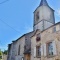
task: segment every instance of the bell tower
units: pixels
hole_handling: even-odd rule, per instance
[[[41,0],[40,4],[36,9],[34,12],[34,22],[33,29],[35,30],[40,29],[42,31],[55,24],[55,23],[54,10],[49,6],[46,0]]]

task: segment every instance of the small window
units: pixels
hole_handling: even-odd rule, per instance
[[[39,12],[37,12],[36,15],[36,20],[39,20]]]
[[[47,47],[48,50],[48,54],[46,55],[51,56],[53,55],[53,43],[51,42],[47,44],[48,49]]]
[[[18,51],[18,55],[20,55],[20,46],[19,44]]]
[[[56,27],[53,27],[52,33],[53,31],[53,33],[56,32]]]
[[[37,57],[41,57],[41,48],[42,47],[38,46],[36,48],[37,52],[36,50],[37,56]]]
[[[40,34],[41,33],[37,34],[36,39],[37,42],[41,40]]]

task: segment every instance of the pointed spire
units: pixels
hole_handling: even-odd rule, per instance
[[[48,6],[48,4],[46,0],[41,0],[40,5],[40,6],[44,5]]]

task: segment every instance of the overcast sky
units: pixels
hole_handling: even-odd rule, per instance
[[[4,0],[0,0],[0,49],[4,50],[7,49],[8,44],[12,42],[14,40],[15,40],[25,33],[29,32],[33,30],[33,19],[34,21],[33,17],[33,13],[34,11],[40,3],[40,0],[6,0],[8,1]],[[48,4],[55,10],[55,18],[56,22],[59,22],[60,20],[60,0],[47,0]]]

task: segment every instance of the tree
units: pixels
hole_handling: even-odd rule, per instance
[[[2,51],[0,49],[0,55],[2,55]]]
[[[7,55],[8,50],[6,50],[2,53],[6,55]]]
[[[3,55],[2,51],[0,49],[0,60],[2,59],[2,55]]]

